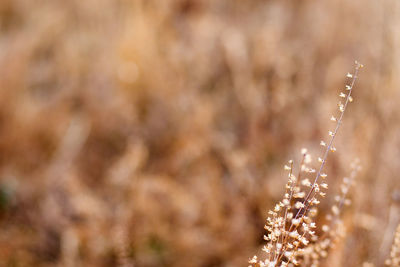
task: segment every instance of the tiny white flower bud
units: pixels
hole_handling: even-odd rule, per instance
[[[322,183],[320,186],[325,189],[328,189],[328,184],[326,183]]]
[[[298,209],[305,207],[303,206],[305,205],[301,202],[296,202],[295,204],[295,208]]]
[[[306,164],[311,163],[312,159],[311,160],[311,155],[310,154],[306,154],[304,160],[304,161]]]
[[[310,242],[305,238],[303,237],[301,240],[301,242],[305,245],[306,245]]]
[[[315,173],[315,169],[311,168],[310,168],[306,171],[309,173]]]
[[[311,183],[307,178],[301,181],[301,182],[303,186],[311,186]]]
[[[256,264],[257,262],[257,256],[254,256],[253,258],[248,261],[248,263],[252,264]]]
[[[323,231],[325,232],[329,231],[329,226],[325,225],[323,225],[322,228]]]
[[[315,198],[310,202],[314,205],[317,205],[321,202]]]
[[[320,192],[320,189],[317,183],[315,186],[314,192],[315,190],[316,193]]]
[[[332,211],[334,215],[338,215],[340,211],[339,212],[339,208],[335,205],[333,206],[332,207]]]
[[[300,219],[293,219],[292,222],[292,224],[296,226],[300,224]]]
[[[297,238],[299,235],[297,231],[298,230],[295,230],[291,232],[290,231],[289,236],[292,238]]]
[[[292,197],[297,198],[304,198],[305,196],[305,192],[299,192],[293,195],[295,196]]]
[[[343,194],[347,194],[348,190],[348,187],[342,185],[341,187],[341,191]]]

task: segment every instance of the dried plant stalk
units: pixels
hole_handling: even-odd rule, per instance
[[[396,267],[400,266],[400,224],[399,224],[395,233],[395,235],[393,243],[390,254],[390,258],[389,259],[385,261],[385,264],[392,267]]]
[[[264,260],[260,260],[255,256],[249,260],[249,263],[256,266],[281,267],[300,264],[300,258],[304,258],[304,254],[311,241],[318,240],[315,231],[316,225],[313,219],[317,211],[317,207],[320,202],[319,198],[327,195],[324,191],[329,187],[325,180],[327,176],[323,171],[329,152],[333,152],[337,149],[332,145],[337,134],[342,122],[344,114],[349,103],[353,101],[351,94],[355,84],[359,70],[364,66],[356,61],[355,70],[353,74],[348,73],[347,77],[351,79],[350,84],[345,86],[345,91],[338,95],[346,100],[338,103],[339,111],[339,116],[330,118],[336,123],[334,130],[329,132],[330,138],[328,142],[322,141],[320,143],[325,149],[322,157],[317,158],[320,165],[317,171],[309,166],[311,162],[311,158],[306,149],[302,149],[302,159],[297,177],[293,173],[293,162],[291,159],[288,165],[285,165],[285,169],[289,172],[289,177],[286,187],[286,191],[283,200],[276,205],[273,210],[269,211],[265,229],[268,233],[263,237],[267,242],[263,249],[267,256]],[[312,174],[316,174],[312,183],[306,176]],[[331,210],[334,214],[339,213],[337,205]]]

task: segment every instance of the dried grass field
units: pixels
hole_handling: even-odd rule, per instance
[[[0,266],[62,266],[187,267],[248,266],[249,258],[257,266],[283,266],[293,255],[279,251],[282,243],[287,250],[294,244],[300,266],[359,267],[400,266],[400,230],[395,234],[400,214],[400,2],[393,0],[316,1],[262,0],[168,0],[164,1],[146,0],[1,0],[0,5]],[[309,229],[316,223],[315,235],[322,236],[330,213],[339,214],[340,229],[335,230],[333,246],[314,262],[306,254],[306,247],[319,246]],[[322,175],[329,185],[313,184],[314,176],[308,176],[311,184],[296,175],[299,170],[310,170],[302,166],[302,147],[313,161],[309,167],[318,169],[319,159],[332,135],[336,152],[329,152]],[[300,237],[286,225],[268,225],[267,217],[289,208],[305,216],[302,210],[314,213],[299,223],[306,235]],[[328,134],[337,125],[329,119],[345,107],[337,101],[350,98],[339,96],[354,75],[354,59],[363,64],[351,93],[351,99],[337,133]],[[308,209],[307,197],[294,187],[300,182],[314,192],[323,192],[317,210]],[[351,189],[343,189],[343,177],[349,177],[355,157],[360,159]],[[296,226],[297,218],[289,211],[283,217]],[[257,262],[266,258],[281,260],[279,264]],[[296,196],[301,201],[285,200],[285,192]],[[261,250],[271,244],[269,256]],[[336,205],[337,199],[348,205]]]

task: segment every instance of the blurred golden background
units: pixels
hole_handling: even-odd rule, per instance
[[[301,147],[307,147],[316,159],[321,151],[319,141],[325,138],[332,125],[329,118],[336,109],[338,95],[346,80],[344,75],[353,68],[355,58],[364,64],[354,91],[354,102],[349,106],[336,143],[338,152],[329,157],[327,171],[331,188],[321,207],[328,209],[339,181],[348,173],[350,160],[360,157],[363,169],[351,194],[353,203],[344,214],[348,233],[322,266],[362,266],[366,261],[381,266],[389,251],[394,229],[399,220],[400,126],[400,3],[394,0],[358,1],[184,0],[157,1],[151,0],[37,0],[1,0],[0,5],[0,266],[247,266],[247,260],[259,251],[263,244],[263,226],[267,213],[282,196],[287,178],[282,166],[291,158],[298,161]]]

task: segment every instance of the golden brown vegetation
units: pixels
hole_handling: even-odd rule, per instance
[[[342,225],[339,216],[344,203],[351,201],[346,196],[360,166],[355,161],[352,165],[353,170],[349,179],[345,177],[340,188],[340,194],[335,197],[335,203],[331,208],[331,212],[326,214],[327,223],[320,227],[322,233],[318,235],[318,228],[315,221],[321,198],[325,198],[328,187],[327,180],[327,174],[323,172],[327,161],[329,152],[335,152],[334,141],[343,122],[344,114],[349,103],[353,101],[352,92],[360,69],[364,66],[356,61],[356,65],[354,74],[347,73],[346,77],[351,79],[350,83],[345,85],[345,92],[340,92],[339,96],[345,100],[338,103],[339,113],[337,117],[332,115],[331,119],[335,124],[334,130],[329,131],[329,142],[320,141],[320,145],[325,149],[318,159],[318,165],[315,170],[311,165],[311,155],[307,153],[307,149],[302,149],[302,157],[297,176],[294,175],[293,160],[289,160],[289,165],[285,165],[284,169],[289,171],[288,179],[283,200],[276,204],[274,209],[269,211],[267,221],[264,227],[267,233],[264,237],[267,243],[262,250],[267,254],[260,261],[256,255],[248,261],[251,265],[263,267],[282,267],[299,265],[316,267],[320,265],[321,260],[327,257],[329,249],[333,246],[333,241],[343,234]]]
[[[399,2],[392,0],[341,1],[179,0],[162,1],[146,0],[38,0],[1,0],[0,5],[0,266],[247,266],[247,260],[264,247],[263,227],[267,212],[284,195],[283,164],[305,145],[314,156],[319,149],[319,139],[325,135],[338,91],[346,81],[343,76],[355,58],[366,65],[347,117],[336,140],[337,153],[331,155],[325,171],[332,177],[342,177],[348,174],[348,162],[358,155],[363,166],[351,195],[353,203],[340,217],[347,233],[320,266],[361,266],[368,263],[380,266],[388,259],[399,212],[400,109]],[[329,211],[342,180],[335,179],[330,182],[326,198],[319,206],[320,211]],[[318,213],[314,219],[322,226],[326,218]]]
[[[400,223],[398,226],[395,234],[393,243],[390,254],[390,258],[386,260],[385,264],[386,263],[389,266],[395,267],[396,266],[400,266]]]

